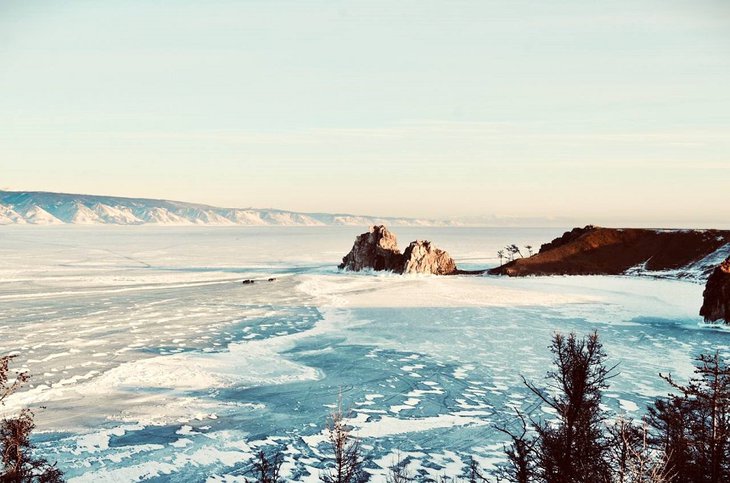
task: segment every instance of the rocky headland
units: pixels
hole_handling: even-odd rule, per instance
[[[451,256],[428,241],[412,241],[403,253],[399,250],[396,236],[383,225],[377,225],[357,237],[351,250],[344,258],[338,268],[355,271],[365,270],[388,271],[400,274],[409,273],[420,273],[441,275],[482,274],[516,276],[545,275],[646,275],[663,278],[682,279],[699,283],[707,282],[703,296],[704,300],[700,313],[708,322],[723,321],[730,323],[730,230],[671,230],[591,227],[575,228],[550,242],[542,245],[536,254],[517,258],[491,270],[469,271],[459,270]]]
[[[516,259],[488,271],[492,275],[522,276],[537,275],[646,275],[665,278],[682,279],[702,283],[706,282],[700,314],[707,322],[724,321],[730,324],[730,231],[714,230],[680,230],[622,229],[587,226],[583,228],[575,228],[541,247],[538,253],[529,257]]]
[[[383,225],[378,225],[370,228],[368,232],[358,235],[350,252],[344,257],[338,268],[353,271],[359,271],[369,269],[379,271],[391,271],[398,274],[411,273],[419,273],[441,275],[450,275],[458,272],[455,262],[448,253],[434,246],[431,242],[418,240],[411,242],[403,253],[399,250],[396,236]]]
[[[542,275],[603,275],[638,274],[672,278],[681,278],[704,281],[722,259],[730,254],[730,231],[710,230],[673,230],[602,228],[589,225],[583,228],[575,228],[541,247],[538,253],[530,257],[518,258],[503,265],[489,270],[488,274],[515,276]]]

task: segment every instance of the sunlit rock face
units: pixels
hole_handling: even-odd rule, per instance
[[[403,256],[398,248],[396,236],[389,231],[384,225],[370,227],[370,231],[357,236],[351,251],[345,256],[338,268],[356,271],[367,269],[391,271],[402,273]]]
[[[700,314],[707,322],[724,321],[730,324],[730,256],[715,269],[708,279],[703,295],[703,304],[700,310]]]
[[[538,253],[532,256],[516,259],[489,270],[489,274],[514,276],[549,275],[657,275],[661,277],[704,281],[721,261],[730,254],[730,230],[639,229],[635,228],[608,228],[589,225],[583,228],[575,228],[550,242],[542,245]]]
[[[455,262],[447,252],[432,246],[429,241],[413,241],[405,251],[403,256],[404,258],[403,273],[423,273],[441,275],[446,275],[454,273],[457,269]]]
[[[370,269],[378,271],[391,271],[397,273],[420,273],[442,275],[454,273],[457,269],[455,263],[448,253],[435,247],[428,241],[412,241],[404,253],[398,249],[396,237],[382,225],[371,227],[369,231],[358,236],[351,250],[344,258],[338,268],[356,271]]]

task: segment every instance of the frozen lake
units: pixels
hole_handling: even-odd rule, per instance
[[[398,452],[421,477],[458,474],[471,454],[488,469],[500,459],[504,438],[493,426],[512,422],[515,407],[539,416],[541,410],[521,382],[520,374],[540,383],[551,359],[547,346],[554,331],[584,333],[597,329],[604,342],[609,363],[620,363],[604,402],[614,412],[640,416],[648,401],[668,391],[657,373],[670,371],[683,380],[692,373],[692,358],[702,351],[729,348],[730,332],[702,325],[698,314],[703,286],[687,282],[621,277],[565,277],[512,279],[489,277],[428,277],[338,273],[336,266],[362,228],[46,227],[0,227],[0,354],[19,353],[18,364],[33,374],[32,383],[8,401],[7,412],[28,405],[37,408],[37,446],[74,481],[243,481],[255,451],[277,446],[286,453],[285,476],[296,481],[318,481],[326,418],[340,394],[369,459],[368,470],[378,482]],[[414,238],[429,239],[452,254],[461,268],[483,268],[496,264],[496,251],[508,243],[538,246],[563,232],[555,229],[396,228],[402,249]],[[264,280],[253,285],[240,285],[244,278]]]

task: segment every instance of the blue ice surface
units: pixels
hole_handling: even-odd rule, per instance
[[[312,449],[301,437],[315,435],[323,431],[328,413],[340,397],[353,416],[367,409],[367,421],[376,423],[384,417],[418,420],[445,414],[475,414],[487,424],[476,426],[457,426],[362,439],[373,470],[377,459],[395,451],[427,454],[419,468],[423,477],[428,467],[439,470],[443,467],[430,461],[427,456],[452,451],[466,460],[471,455],[488,460],[499,457],[504,436],[493,428],[495,424],[513,425],[516,407],[538,417],[546,416],[520,379],[521,374],[540,386],[551,361],[548,345],[554,331],[584,334],[598,329],[608,355],[607,364],[620,363],[604,402],[616,414],[627,413],[619,401],[632,401],[640,408],[627,414],[638,418],[654,396],[645,390],[666,391],[657,373],[671,371],[673,364],[666,351],[681,346],[688,356],[730,344],[730,333],[699,329],[693,321],[642,317],[632,319],[633,325],[616,325],[586,320],[563,312],[562,306],[517,308],[485,307],[359,308],[345,310],[349,318],[367,323],[315,337],[303,338],[282,355],[291,361],[318,369],[321,379],[268,386],[232,387],[217,391],[213,397],[219,401],[261,404],[259,409],[232,410],[215,419],[188,423],[195,431],[185,436],[193,442],[182,449],[169,445],[179,439],[179,425],[143,427],[109,439],[109,449],[95,454],[75,454],[73,434],[45,434],[36,440],[43,454],[57,461],[70,478],[103,468],[108,470],[146,462],[174,463],[180,454],[192,454],[209,446],[224,447],[237,439],[250,442],[270,439],[264,448],[289,448],[292,479],[304,478],[320,465],[307,460],[318,451],[327,454],[326,444]],[[183,465],[169,473],[162,473],[149,481],[204,481],[210,474],[243,475],[251,468],[249,458],[242,454],[240,462],[230,465],[219,462]],[[312,324],[311,308],[306,309],[306,322],[297,323],[295,310],[286,324],[294,330]],[[419,399],[410,409],[396,409],[410,399]],[[242,325],[233,325],[234,340],[240,340]],[[124,450],[138,451],[132,456],[113,457]],[[271,330],[257,330],[263,338],[275,336]],[[247,322],[266,325],[266,318]],[[369,400],[367,395],[383,395]],[[420,390],[416,397],[408,394]]]
[[[47,432],[41,424],[34,438],[40,454],[57,463],[72,481],[170,481],[193,482],[246,476],[256,450],[284,449],[288,479],[315,481],[329,452],[322,437],[328,414],[341,396],[355,426],[382,436],[362,438],[369,471],[378,472],[396,450],[406,457],[419,477],[458,473],[471,454],[487,466],[502,457],[503,434],[495,430],[494,424],[514,424],[517,407],[537,418],[550,417],[523,384],[520,375],[541,386],[552,359],[548,347],[553,332],[599,332],[608,354],[607,364],[620,364],[603,401],[611,413],[640,417],[651,400],[669,389],[657,374],[672,371],[682,380],[691,374],[691,359],[701,352],[730,348],[730,332],[699,325],[695,310],[656,310],[672,298],[655,296],[675,287],[664,282],[597,279],[598,283],[584,290],[610,300],[606,302],[557,303],[532,306],[505,301],[502,306],[348,307],[329,312],[297,292],[298,277],[325,276],[339,281],[336,265],[362,227],[315,228],[121,228],[62,228],[50,230],[9,229],[0,241],[0,253],[12,276],[24,281],[0,286],[4,306],[0,319],[0,348],[4,351],[21,351],[34,375],[33,384],[55,384],[61,379],[89,371],[83,364],[93,361],[102,373],[144,358],[232,354],[228,344],[262,343],[300,334],[282,353],[283,360],[315,369],[319,377],[281,384],[235,384],[210,390],[168,391],[164,388],[130,388],[128,396],[144,390],[172,401],[184,396],[214,405],[215,417],[184,418],[157,425],[118,421],[110,409],[116,401],[101,399],[93,409],[74,399],[47,402],[57,421],[87,419],[84,431]],[[430,239],[453,254],[462,268],[482,268],[496,262],[495,252],[508,243],[536,245],[561,234],[562,229],[486,229],[398,228],[401,246],[413,239]],[[585,279],[488,280],[490,286],[509,286],[521,291],[546,290],[559,294],[590,284]],[[424,423],[439,417],[484,424],[443,424],[428,430]],[[277,283],[242,286],[240,278],[262,278],[277,276]],[[118,291],[117,276],[145,290]],[[61,355],[77,344],[85,351],[44,361],[47,355]],[[189,279],[217,282],[213,285],[178,286]],[[701,289],[691,289],[689,305],[698,305]],[[80,287],[74,296],[44,295]],[[335,315],[325,332],[315,330]],[[95,377],[78,385],[97,383]]]

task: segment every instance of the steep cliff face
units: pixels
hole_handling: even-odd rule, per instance
[[[708,322],[723,321],[730,324],[730,256],[726,260],[715,269],[708,279],[703,295],[703,303],[699,314]]]
[[[372,226],[369,231],[357,236],[351,251],[345,256],[338,268],[348,270],[357,271],[368,269],[379,271],[391,271],[397,273],[421,273],[441,275],[453,274],[457,271],[456,264],[447,252],[437,248],[427,241],[415,241],[410,243],[404,254],[397,247],[397,238],[384,226]]]
[[[457,269],[455,262],[448,253],[435,247],[428,241],[413,241],[406,249],[404,253],[404,260],[403,273],[424,273],[440,275],[447,275],[455,273]]]
[[[344,257],[338,268],[356,271],[367,269],[393,271],[401,273],[404,261],[403,256],[398,248],[396,236],[389,231],[382,225],[371,227],[369,231],[357,236],[351,251]]]
[[[538,275],[613,275],[630,273],[667,274],[671,277],[704,279],[717,264],[716,258],[730,254],[730,232],[714,230],[679,230],[619,229],[588,226],[584,228],[577,228],[542,246],[538,254],[528,258],[520,258],[489,271],[490,274],[515,276]]]

